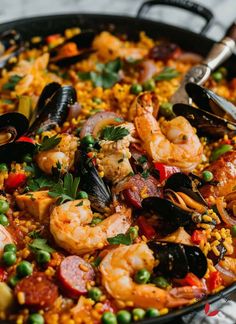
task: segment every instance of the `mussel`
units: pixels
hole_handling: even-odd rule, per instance
[[[79,151],[77,157],[78,163],[77,167],[80,178],[80,188],[87,192],[92,208],[97,211],[102,212],[110,205],[111,201],[111,193],[109,187],[105,184],[103,180],[99,175],[97,170],[94,165],[92,161],[84,151]]]
[[[37,133],[41,133],[44,131],[49,130],[53,128],[58,125],[61,126],[66,119],[68,115],[69,111],[69,106],[73,105],[77,100],[76,90],[71,86],[61,86],[56,83],[49,83],[44,89],[39,99],[38,103],[36,107],[36,112],[33,120],[27,133],[28,136],[31,136]]]
[[[154,252],[154,256],[158,261],[158,265],[154,269],[154,273],[157,275],[163,275],[163,274],[172,278],[183,278],[190,272],[194,273],[197,277],[202,278],[205,274],[207,270],[207,260],[204,254],[201,249],[195,246],[166,242],[157,242],[151,241],[147,243],[150,249]]]
[[[71,65],[76,63],[86,58],[95,51],[91,47],[92,42],[95,36],[95,32],[91,30],[88,30],[67,39],[61,44],[55,47],[50,50],[50,62],[62,67]]]
[[[14,30],[8,30],[0,35],[0,69],[6,66],[9,61],[14,57],[18,56],[20,53],[24,48],[22,39],[21,34]]]
[[[190,122],[192,126],[196,128],[200,136],[208,136],[212,138],[220,138],[226,134],[230,137],[236,136],[236,107],[232,103],[221,97],[217,95],[212,91],[204,88],[196,84],[192,83],[188,83],[186,86],[186,90],[188,94],[193,100],[197,104],[198,108],[189,105],[183,104],[175,104],[173,107],[173,112],[178,116],[182,116],[186,118]]]
[[[16,161],[20,161],[23,155],[27,153],[31,153],[35,147],[33,143],[23,141],[20,137],[27,131],[28,127],[28,119],[22,114],[15,112],[7,113],[0,116],[0,162]]]

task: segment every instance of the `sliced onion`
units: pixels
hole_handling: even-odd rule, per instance
[[[219,197],[217,198],[216,199],[216,205],[217,209],[220,214],[221,218],[226,224],[231,226],[236,225],[236,218],[234,218],[230,216],[225,208],[225,206],[224,197]]]
[[[140,66],[139,64],[140,70],[139,81],[142,83],[146,81],[147,81],[152,78],[155,73],[156,75],[157,69],[155,62],[152,60],[146,60],[142,62],[141,61]]]
[[[116,125],[122,123],[124,119],[117,114],[113,112],[107,111],[103,111],[105,112],[99,112],[89,118],[88,119],[84,124],[81,130],[80,134],[80,138],[82,138],[87,135],[92,134],[95,138],[99,131],[107,125]]]
[[[81,105],[78,102],[74,103],[75,104],[69,106],[69,110],[68,119],[69,121],[73,119],[73,118],[77,118],[79,116],[81,109]]]
[[[230,284],[235,281],[235,277],[234,273],[229,270],[226,269],[219,264],[218,263],[215,267],[219,272],[223,280],[226,285],[229,284]]]
[[[201,62],[203,58],[201,55],[195,53],[189,52],[184,52],[186,53],[183,53],[178,57],[178,61],[180,61],[184,63],[187,62],[191,63],[196,64]]]

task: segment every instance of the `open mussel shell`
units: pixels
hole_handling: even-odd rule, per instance
[[[32,154],[35,148],[35,145],[31,143],[22,141],[16,141],[18,142],[14,142],[1,146],[0,149],[0,163],[5,162],[10,162],[14,161],[18,162],[22,162],[22,158],[27,154]]]
[[[111,193],[109,187],[104,183],[103,179],[99,176],[98,172],[93,163],[88,157],[85,152],[82,151],[77,154],[78,166],[78,171],[80,178],[80,188],[85,191],[86,191],[89,197],[91,204],[92,209],[97,210],[95,211],[103,212],[106,208],[110,206],[111,200]]]
[[[22,39],[21,34],[14,30],[8,30],[0,35],[0,68],[2,68],[6,67],[11,58],[18,56],[21,53],[24,48]]]
[[[47,84],[44,88],[39,98],[36,106],[35,111],[38,117],[41,112],[46,105],[49,99],[53,96],[55,92],[61,88],[61,86],[59,83],[55,82],[50,82],[52,83]]]
[[[38,134],[51,129],[57,126],[61,126],[66,119],[68,115],[69,111],[69,106],[73,105],[77,101],[77,97],[76,90],[71,86],[61,86],[53,85],[52,87],[58,88],[51,97],[47,100],[42,99],[42,102],[45,102],[45,106],[42,108],[40,108],[40,112],[36,119],[32,123],[27,133],[28,137],[35,134],[38,133]]]
[[[170,176],[167,180],[164,187],[164,191],[170,189],[176,192],[180,191],[184,193],[196,201],[205,206],[207,206],[207,202],[204,199],[201,194],[198,190],[197,186],[200,182],[195,180],[197,180],[194,176],[192,177],[180,172],[179,172]]]
[[[154,273],[158,275],[163,275],[163,274],[172,278],[183,278],[190,272],[194,273],[197,277],[202,278],[205,274],[207,270],[207,260],[201,249],[195,246],[191,246],[183,244],[172,243],[168,242],[157,242],[151,241],[147,243],[149,247],[154,253],[154,257],[159,261],[157,266],[154,269]]]
[[[192,126],[196,128],[199,135],[202,136],[208,136],[212,138],[221,138],[226,134],[230,137],[236,136],[236,123],[230,121],[198,108],[188,105],[180,103],[182,104],[175,104],[173,107],[173,112],[178,116],[183,116],[189,121]]]
[[[77,63],[78,62],[88,58],[91,54],[95,52],[95,50],[91,49],[87,49],[89,50],[84,50],[84,51],[76,55],[70,56],[51,59],[51,61],[50,62],[55,64],[61,67],[66,67]]]
[[[189,82],[191,83],[187,83],[185,87],[186,91],[189,96],[198,107],[199,108],[208,111],[208,112],[220,117],[224,117],[233,121],[236,121],[236,106],[224,98],[216,94],[211,90],[203,87],[194,83]]]
[[[13,113],[7,113],[0,116],[0,146],[6,144],[13,142],[15,140],[21,136],[27,131],[29,123],[28,120],[23,114],[15,112],[11,112]]]

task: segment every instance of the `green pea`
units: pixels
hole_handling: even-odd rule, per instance
[[[103,324],[117,324],[117,320],[115,314],[114,314],[111,312],[104,312],[102,316],[101,320]]]
[[[37,252],[36,255],[36,260],[38,264],[42,265],[48,263],[50,261],[51,257],[50,253],[46,251],[41,250]]]
[[[130,88],[130,93],[137,95],[143,91],[143,89],[142,85],[138,84],[133,84]]]
[[[11,276],[8,280],[8,284],[12,287],[15,287],[19,281],[21,279],[16,275]]]
[[[117,320],[119,324],[127,324],[131,322],[132,317],[130,312],[126,310],[120,310],[117,314]]]
[[[23,158],[23,162],[29,163],[32,162],[32,156],[30,154],[26,154]]]
[[[102,103],[102,99],[97,97],[95,97],[91,100],[97,104],[101,104]]]
[[[27,261],[21,261],[17,267],[16,269],[17,273],[18,276],[19,274],[19,277],[25,277],[32,274],[33,270],[31,263]]]
[[[92,135],[89,134],[89,135],[84,136],[81,140],[81,145],[86,147],[90,145],[94,145],[95,141]]]
[[[160,114],[166,118],[170,119],[174,117],[175,117],[175,115],[172,108],[173,107],[171,103],[167,102],[161,104],[159,110]]]
[[[208,182],[213,180],[213,176],[212,172],[205,170],[207,171],[203,171],[202,176],[205,181]]]
[[[156,317],[160,315],[158,310],[154,308],[148,308],[146,311],[146,317],[149,318]]]
[[[143,284],[147,283],[150,278],[150,272],[148,270],[144,269],[140,269],[135,275],[134,279],[136,283]]]
[[[44,319],[42,315],[37,313],[33,313],[35,314],[31,314],[28,318],[27,324],[44,324]]]
[[[98,288],[96,287],[91,288],[88,292],[88,297],[94,300],[95,301],[99,301],[102,295],[102,291]]]
[[[146,80],[148,81],[144,82],[143,86],[144,90],[148,91],[152,91],[155,90],[156,85],[154,80],[153,79],[149,79],[151,80]]]
[[[143,309],[139,308],[134,308],[132,312],[134,321],[142,320],[145,316],[145,311]]]
[[[6,164],[4,163],[0,163],[0,172],[8,171],[8,168]]]
[[[217,71],[213,73],[212,74],[212,78],[217,82],[218,82],[222,81],[224,77],[221,71],[217,70],[219,71]]]
[[[0,214],[0,224],[4,226],[8,226],[9,225],[9,221],[6,215],[2,214]]]
[[[9,209],[9,204],[6,200],[0,199],[0,213],[4,213],[3,214],[7,212]]]
[[[10,252],[4,252],[3,255],[3,261],[6,266],[13,266],[11,265],[15,264],[16,260],[16,254],[14,252],[8,251]]]
[[[4,252],[11,252],[16,253],[17,251],[16,245],[14,244],[6,244],[4,247]]]
[[[135,240],[138,236],[138,228],[136,227],[130,227],[128,231],[128,232],[133,240]]]
[[[152,281],[157,287],[165,289],[170,285],[166,278],[162,277],[163,276],[159,276],[155,278]]]
[[[231,228],[231,235],[234,237],[236,237],[236,225],[233,225]]]
[[[216,160],[222,155],[227,152],[232,150],[233,148],[232,146],[227,144],[224,144],[222,145],[217,148],[212,152],[210,157],[210,161],[214,161]]]
[[[84,191],[80,191],[77,196],[78,199],[88,199],[88,194]]]

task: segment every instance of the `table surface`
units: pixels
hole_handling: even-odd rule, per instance
[[[0,0],[0,23],[25,17],[70,12],[82,12],[116,14],[136,16],[135,15],[143,0],[86,0],[4,0]],[[236,0],[198,0],[197,2],[202,4],[207,7],[213,12],[215,19],[213,25],[206,35],[209,37],[217,40],[221,38],[227,28],[236,18]],[[164,21],[171,24],[186,27],[197,32],[203,24],[199,17],[193,16],[189,13],[178,9],[170,8],[163,6],[157,6],[146,16],[159,21]],[[224,307],[216,306],[221,310],[219,314],[212,319],[203,315],[203,311],[199,313],[198,317],[187,317],[182,321],[185,323],[197,324],[201,322],[207,324],[232,324],[236,323],[236,319],[229,318],[228,314],[236,314],[236,303],[232,301],[225,303]],[[236,301],[236,295],[232,298]],[[178,324],[176,320],[174,324]],[[216,308],[214,303],[214,309]]]

